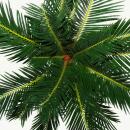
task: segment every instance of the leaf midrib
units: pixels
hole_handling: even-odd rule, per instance
[[[36,42],[20,34],[13,30],[8,27],[7,27],[4,25],[0,23],[0,28],[9,33],[10,34],[11,34],[27,42],[35,45],[36,44],[38,44]]]
[[[59,77],[59,78],[57,82],[53,88],[53,89],[48,95],[48,96],[43,103],[40,104],[40,106],[44,106],[45,105],[49,102],[52,97],[56,92],[59,87],[60,84],[63,78],[65,71],[67,67],[68,62],[64,62],[63,68]]]
[[[90,0],[89,3],[87,10],[84,17],[83,18],[83,19],[79,27],[79,29],[75,37],[75,41],[77,44],[77,42],[80,38],[85,28],[85,26],[87,23],[89,19],[89,14],[90,16],[92,5],[93,7],[94,0]]]
[[[88,128],[88,121],[86,119],[85,113],[81,99],[77,85],[75,89],[76,93],[77,101],[79,105],[80,113],[81,111],[81,116],[85,126],[86,130],[88,130],[89,126]]]
[[[60,7],[60,11],[62,11],[64,7],[65,1],[66,0],[61,0]]]
[[[125,35],[116,36],[112,35],[102,40],[91,46],[80,51],[75,54],[75,56],[81,54],[85,52],[88,52],[92,49],[98,46],[99,45],[103,44],[104,42],[109,40],[113,41],[117,39],[124,39],[130,37],[130,34],[123,34]],[[122,53],[121,53],[122,56],[124,54]],[[120,53],[118,53],[119,54],[120,56]],[[129,54],[130,54],[130,53],[129,52]]]
[[[107,80],[108,81],[116,85],[120,88],[125,90],[130,91],[130,88],[129,88],[123,84],[115,80],[107,75],[102,73],[102,72],[99,71],[94,69],[94,68],[87,66],[86,69],[91,73],[95,74],[100,77]]]
[[[47,17],[46,12],[43,8],[42,10],[42,15],[44,16],[46,25],[47,25],[48,29],[50,32],[50,33],[54,39],[57,46],[57,48],[58,46],[60,50],[63,54],[64,53],[64,49],[63,49],[61,41],[59,39],[53,30],[53,29],[50,23],[48,16]]]
[[[35,57],[35,56],[31,58],[34,59],[40,59],[38,60],[43,59],[63,59],[65,57],[63,56],[58,55],[54,56],[50,57],[52,56],[45,56]]]
[[[0,100],[1,100],[17,92],[22,91],[22,90],[31,86],[35,83],[36,83],[43,78],[43,74],[42,76],[37,77],[35,80],[31,81],[30,82],[20,86],[19,87],[17,86],[5,93],[1,96],[0,95]]]

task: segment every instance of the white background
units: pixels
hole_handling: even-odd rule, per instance
[[[8,121],[4,118],[3,117],[1,121],[0,119],[0,130],[29,130],[31,127],[31,125],[33,117],[34,116],[30,117],[28,121],[26,123],[24,127],[25,128],[22,128],[19,120],[8,122],[10,121]],[[0,55],[0,74],[4,74],[6,72],[18,71],[18,68],[23,67],[23,64],[21,63],[13,63],[8,61],[7,58],[4,57],[4,55]],[[117,130],[130,130],[130,116],[128,113],[127,115],[122,111],[115,109],[113,110],[116,111],[119,115],[119,116],[121,123],[117,124],[115,124],[117,128]],[[41,0],[9,0],[13,9],[15,11],[17,9],[21,10],[22,12],[21,6],[26,5],[26,3],[34,3],[38,5],[43,1]],[[125,0],[124,5],[124,11],[120,14],[122,18],[126,18],[129,19],[130,17],[130,0]],[[66,130],[64,125],[62,122],[58,130]],[[1,3],[1,1],[3,2],[7,2],[8,0],[0,0]]]

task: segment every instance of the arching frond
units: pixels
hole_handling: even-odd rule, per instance
[[[75,36],[74,38],[76,43],[79,39],[80,39],[85,36],[86,38],[87,34],[93,31],[97,31],[106,24],[103,22],[110,21],[118,19],[117,18],[116,12],[119,12],[121,8],[121,1],[115,2],[117,1],[109,0],[110,1],[106,0],[105,1],[103,0],[81,0],[83,1],[78,1],[78,5],[76,10],[75,13],[75,19],[74,17],[75,24],[75,28],[77,28],[73,31],[75,31]]]
[[[76,53],[76,55],[89,52],[90,54],[92,50],[96,52],[96,50],[100,51],[99,54],[101,51],[103,55],[103,51],[103,50],[105,51],[104,54],[110,55],[108,54],[113,53],[115,53],[113,54],[124,52],[122,51],[126,52],[129,51],[129,44],[130,28],[130,20],[126,21],[127,20],[120,20],[113,24],[109,27],[109,26],[104,28],[104,29],[98,32],[88,35],[87,39],[82,39],[79,41],[79,45],[76,46],[76,50],[78,51],[79,49],[80,51]],[[89,40],[92,39],[91,41]],[[106,47],[105,49],[103,48]],[[122,44],[123,43],[125,44]]]
[[[8,53],[6,54],[11,55],[13,56],[9,59],[17,60],[18,61],[25,60],[31,56],[34,51],[35,50],[36,50],[37,43],[32,39],[31,40],[31,36],[28,33],[26,27],[27,29],[27,24],[23,16],[18,12],[17,13],[17,23],[14,19],[13,13],[12,12],[11,7],[6,5],[6,9],[2,3],[0,5],[0,39],[0,47],[1,51],[0,53]],[[32,53],[30,53],[31,51]]]
[[[13,116],[11,117],[14,118],[16,117],[13,114],[14,110],[16,113],[16,109],[13,108],[18,106],[17,102],[18,103],[20,103],[20,98],[22,98],[22,95],[28,91],[31,89],[29,88],[36,86],[40,81],[43,78],[42,73],[43,73],[42,70],[38,71],[34,70],[30,68],[23,68],[22,70],[21,68],[21,72],[25,75],[23,76],[20,75],[16,73],[15,72],[12,76],[12,74],[8,74],[3,76],[3,79],[0,80],[0,88],[4,90],[4,91],[0,96],[0,116],[2,117],[3,114],[6,114],[11,112]],[[23,109],[22,111],[24,111]],[[20,112],[19,114],[21,114]]]

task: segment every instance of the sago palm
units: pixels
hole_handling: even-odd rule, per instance
[[[13,13],[9,4],[5,6],[1,3],[0,6],[0,53],[8,56],[10,60],[18,62],[23,61],[28,65],[20,69],[21,73],[14,72],[13,74],[6,73],[0,81],[0,117],[5,116],[10,120],[21,118],[21,124],[23,125],[33,111],[37,112],[32,125],[32,130],[57,130],[59,123],[59,117],[65,122],[68,130],[116,130],[115,126],[111,123],[119,121],[116,114],[111,109],[111,105],[127,112],[129,112],[130,106],[130,20],[120,20],[117,13],[121,11],[122,7],[121,1],[109,0],[44,0],[41,6],[39,7],[33,4],[30,4],[24,8],[27,15],[23,16],[18,10],[15,19]]]

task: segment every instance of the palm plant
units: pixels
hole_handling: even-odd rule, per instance
[[[121,11],[122,7],[121,1],[107,0],[44,0],[40,7],[33,4],[30,4],[24,8],[26,11],[26,15],[22,15],[18,10],[16,16],[15,20],[13,14],[10,4],[4,5],[0,2],[0,53],[8,56],[10,60],[17,62],[24,61],[28,66],[20,69],[21,74],[15,72],[12,74],[6,73],[0,80],[0,117],[6,116],[8,120],[21,119],[22,127],[33,111],[37,111],[37,114],[34,118],[31,130],[57,130],[59,123],[59,116],[66,124],[68,130],[116,130],[116,129],[112,122],[119,122],[116,114],[111,109],[110,105],[112,104],[113,106],[129,112],[130,104],[130,37],[130,20],[125,20],[119,19],[117,13]]]

